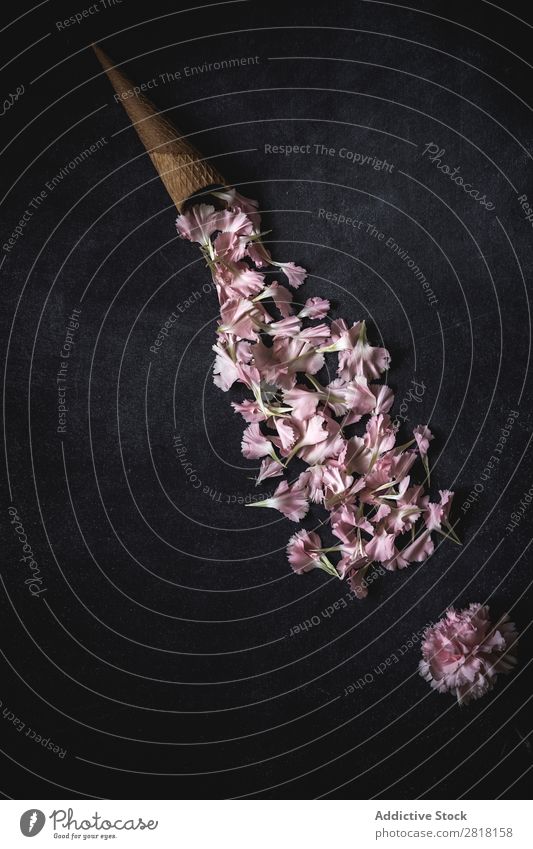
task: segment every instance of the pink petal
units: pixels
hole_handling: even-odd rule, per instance
[[[277,418],[276,417],[275,424],[280,440],[281,447],[287,451],[291,449],[295,442],[296,437],[294,429],[285,419]]]
[[[319,399],[316,393],[301,386],[297,385],[291,389],[284,391],[283,396],[284,405],[292,407],[292,414],[294,418],[301,420],[307,419],[315,414]]]
[[[427,425],[419,425],[413,429],[413,435],[417,443],[419,452],[421,457],[426,457],[429,447],[429,442],[434,439],[434,437]]]
[[[268,331],[269,335],[284,337],[293,337],[298,336],[301,326],[301,320],[295,315],[291,315],[281,320],[274,322],[269,326]]]
[[[394,554],[394,548],[395,534],[380,531],[365,545],[365,551],[367,556],[370,560],[374,560],[380,562],[386,561],[392,558]]]
[[[320,537],[315,533],[301,530],[291,537],[287,546],[287,553],[289,562],[296,573],[301,574],[309,571],[315,567],[319,561],[321,542]]]
[[[215,363],[213,368],[214,376],[214,382],[218,387],[224,391],[228,391],[235,381],[239,379],[239,374],[237,366],[230,356],[225,348],[221,343],[213,346],[216,356]]]
[[[214,206],[205,204],[197,204],[187,211],[177,217],[176,222],[176,226],[179,234],[184,238],[194,242],[202,243],[206,243],[212,234],[217,230],[216,215]]]
[[[255,304],[246,299],[238,297],[232,297],[224,303],[221,309],[221,318],[222,322],[220,329],[225,332],[234,334],[241,338],[254,341],[257,337],[257,321],[261,316]]]
[[[253,225],[251,221],[243,211],[239,210],[234,211],[228,210],[217,212],[215,217],[216,225],[216,229],[225,233],[235,234],[241,236],[253,234]]]
[[[459,611],[449,607],[444,617],[425,631],[422,646],[422,659],[419,665],[420,674],[440,693],[449,692],[456,696],[461,705],[485,695],[494,686],[499,672],[509,673],[516,662],[515,651],[517,636],[516,628],[506,614],[493,626],[489,617],[489,608],[480,604],[470,604],[468,608]]]
[[[246,238],[242,238],[231,232],[220,233],[215,239],[213,244],[217,260],[223,257],[227,260],[234,262],[241,260],[245,256],[246,250]]]
[[[425,531],[409,545],[403,549],[402,548],[401,554],[404,559],[409,562],[422,562],[434,552],[434,546],[429,531]]]
[[[289,487],[286,481],[282,481],[276,490],[273,497],[269,499],[270,505],[276,508],[292,521],[297,522],[301,521],[307,513],[309,508],[309,504],[306,497],[306,489],[299,486],[298,482]]]
[[[272,282],[269,287],[271,291],[271,296],[277,308],[283,317],[285,318],[292,315],[292,295],[290,291],[280,284],[276,282]]]
[[[376,398],[375,409],[375,414],[388,413],[393,405],[394,399],[394,394],[388,385],[376,384],[372,384],[369,388]]]
[[[271,255],[261,242],[253,241],[248,244],[247,251],[248,255],[254,264],[259,268],[265,267],[271,263]]]
[[[439,490],[440,498],[440,503],[434,503],[428,502],[425,512],[425,518],[426,526],[430,531],[434,529],[440,529],[443,524],[447,522],[452,503],[454,493],[447,490]]]
[[[266,419],[265,415],[257,403],[257,402],[247,399],[241,403],[231,402],[235,412],[240,413],[247,422],[251,423],[263,421]]]

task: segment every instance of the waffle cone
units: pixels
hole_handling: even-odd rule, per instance
[[[179,134],[175,127],[163,117],[149,99],[140,94],[134,94],[123,99],[123,95],[133,90],[133,83],[115,67],[107,55],[97,45],[92,46],[116,93],[121,96],[121,102],[168,193],[180,212],[185,201],[192,195],[212,185],[225,185],[224,179],[212,165],[203,160],[201,154]]]

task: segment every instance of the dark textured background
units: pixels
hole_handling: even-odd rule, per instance
[[[137,8],[127,0],[59,33],[54,22],[91,5],[46,3],[2,31],[3,93],[25,84],[25,95],[2,118],[2,244],[45,182],[102,135],[109,141],[50,192],[1,266],[2,319],[8,353],[5,373],[7,486],[2,515],[1,791],[11,797],[212,798],[235,796],[436,798],[522,796],[531,766],[530,514],[510,535],[505,528],[532,481],[529,365],[532,232],[516,200],[524,192],[532,197],[531,24],[518,18],[520,4],[418,2],[418,7],[360,0],[332,4],[236,2],[181,13],[174,5],[155,1]],[[258,197],[276,259],[293,259],[311,272],[301,294],[331,297],[334,316],[368,320],[374,341],[381,336],[393,355],[389,379],[400,401],[414,377],[427,387],[420,404],[409,406],[410,425],[429,420],[434,433],[432,489],[455,488],[462,549],[444,541],[428,562],[375,581],[366,602],[351,601],[329,618],[321,613],[345,593],[345,587],[322,573],[293,577],[282,551],[295,526],[271,511],[248,510],[231,500],[253,492],[252,465],[240,456],[241,423],[224,395],[213,386],[210,372],[217,303],[206,293],[181,315],[156,357],[149,349],[170,312],[209,280],[194,247],[175,238],[174,209],[88,45],[95,38],[137,83],[182,70],[182,79],[153,88],[151,98],[244,193]],[[509,609],[523,634],[518,674],[500,681],[491,696],[460,710],[449,696],[435,695],[417,674],[418,646],[402,653],[405,642],[450,605],[487,600],[495,616]],[[369,234],[319,219],[320,207],[371,222],[407,250],[431,282],[439,304],[432,308],[404,262]],[[393,173],[361,167],[338,157],[264,155],[264,143],[341,146],[394,163]],[[69,366],[67,434],[58,435],[55,379],[68,315],[81,304],[82,313]],[[7,511],[11,501],[19,511],[48,590],[32,599]],[[484,210],[420,155],[430,141],[495,203],[495,211]],[[520,411],[497,467],[469,512],[460,509],[493,453],[510,410]],[[243,55],[260,57],[254,66],[184,77],[184,67]],[[205,493],[189,485],[173,449],[173,435],[179,433]],[[62,759],[24,736],[28,726],[68,751]],[[317,614],[321,624],[293,637],[290,629]],[[345,687],[367,676],[365,685],[345,696]],[[9,711],[27,725],[18,733]],[[9,9],[6,25],[24,9]]]

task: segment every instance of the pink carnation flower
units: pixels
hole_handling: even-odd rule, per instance
[[[255,502],[246,504],[247,507],[270,507],[278,510],[290,520],[296,522],[301,521],[307,513],[309,508],[309,503],[307,499],[307,492],[306,488],[301,486],[298,480],[291,487],[286,480],[283,480],[276,489],[272,497],[259,502]]]
[[[265,287],[259,296],[255,300],[267,298],[272,298],[277,308],[285,319],[292,314],[292,306],[293,297],[290,291],[274,280],[269,286]]]
[[[241,445],[243,456],[247,459],[258,459],[265,456],[273,454],[273,447],[271,442],[268,438],[264,436],[260,429],[259,424],[255,423],[250,423],[244,432]]]
[[[249,399],[247,399],[241,403],[236,402],[232,402],[232,406],[235,412],[240,413],[247,423],[251,423],[263,421],[265,420],[265,414],[258,404],[258,403]]]
[[[284,404],[292,408],[292,416],[296,419],[302,421],[311,417],[315,414],[320,399],[317,393],[300,385],[297,385],[283,392],[283,400]]]
[[[420,674],[440,693],[451,692],[461,705],[479,698],[492,689],[499,673],[509,673],[516,663],[515,652],[517,633],[515,626],[506,614],[493,626],[489,618],[489,606],[474,603],[460,612],[451,607],[439,622],[426,630],[422,647],[422,659],[419,665]]]
[[[214,205],[200,204],[194,206],[188,211],[178,216],[176,220],[176,225],[179,235],[183,238],[202,244],[206,244],[213,233],[218,229]]]
[[[298,574],[309,571],[320,563],[320,558],[321,540],[317,533],[300,530],[291,537],[287,546],[287,551],[288,559],[294,571]]]
[[[306,515],[310,501],[329,513],[330,527],[340,544],[321,550],[317,536],[303,531],[291,538],[288,556],[296,572],[307,571],[314,555],[319,554],[314,565],[332,575],[346,579],[356,594],[363,598],[372,579],[365,576],[375,561],[392,571],[427,559],[434,550],[432,535],[435,531],[459,543],[449,519],[453,493],[441,489],[439,502],[432,502],[424,487],[430,484],[428,449],[433,436],[426,424],[415,427],[413,441],[397,446],[398,427],[388,415],[395,397],[388,386],[374,382],[389,366],[389,352],[368,342],[365,320],[349,325],[341,318],[321,323],[332,307],[328,299],[316,296],[294,302],[292,290],[304,283],[306,270],[293,262],[276,262],[263,243],[258,203],[231,189],[213,190],[219,209],[206,203],[194,206],[176,219],[178,231],[183,238],[198,242],[219,298],[220,314],[213,371],[215,385],[228,392],[236,382],[248,388],[250,397],[231,403],[247,424],[242,438],[242,452],[248,460],[261,460],[257,483],[291,472],[293,460],[305,467],[293,484],[283,479],[271,497],[246,506],[274,508],[296,523]],[[418,460],[426,470],[424,485],[412,485],[412,467]],[[346,429],[368,416],[355,436]],[[270,276],[282,272],[288,285],[282,285]],[[331,563],[325,553],[340,552],[337,564]],[[336,355],[337,377],[332,375],[330,355]],[[315,377],[325,367],[326,378],[324,387]]]
[[[257,211],[258,207],[258,202],[254,199],[250,199],[241,195],[234,187],[228,189],[220,190],[213,192],[214,195],[227,203],[229,209],[234,212],[243,211],[253,223],[257,230],[260,226],[260,217]]]
[[[325,317],[329,311],[330,307],[330,303],[329,300],[318,297],[313,297],[308,299],[298,314],[300,318],[307,317],[311,319],[321,319]]]
[[[381,413],[388,413],[391,408],[394,401],[394,394],[388,385],[372,384],[369,388],[374,395],[376,399],[374,412],[377,416]]]
[[[284,263],[273,263],[278,266],[279,266],[286,276],[290,285],[294,288],[298,288],[304,281],[307,275],[307,273],[305,269],[297,265],[293,262],[288,262]]]
[[[265,479],[279,476],[283,474],[284,468],[280,462],[269,457],[266,457],[262,460],[259,473],[256,479],[256,486],[260,484]]]
[[[240,262],[236,267],[231,285],[233,290],[237,290],[243,294],[254,293],[260,291],[264,283],[264,275],[256,270],[249,268]]]
[[[216,229],[226,233],[231,233],[240,236],[247,235],[251,235],[253,231],[253,225],[251,221],[244,212],[239,210],[233,212],[229,210],[216,213]]]
[[[296,337],[299,335],[301,327],[301,320],[295,315],[291,315],[278,321],[272,322],[266,330],[265,328],[265,332],[274,337]]]
[[[261,319],[261,316],[253,303],[247,299],[236,297],[232,297],[225,302],[221,309],[221,323],[219,327],[219,332],[230,333],[241,339],[247,339],[253,341],[257,338],[257,333],[258,323]]]
[[[435,438],[428,427],[424,425],[419,425],[413,429],[413,434],[417,444],[421,457],[425,457],[429,449],[429,442]]]
[[[216,344],[213,348],[216,354],[214,369],[214,384],[224,391],[228,391],[233,384],[238,378],[238,372],[233,361],[226,351],[224,347]]]
[[[246,254],[246,249],[248,238],[245,236],[239,236],[231,231],[227,231],[219,234],[214,241],[214,251],[218,261],[222,260],[232,262],[239,262]]]
[[[248,255],[257,268],[261,268],[272,263],[272,259],[270,253],[261,242],[251,242],[248,246]]]
[[[379,414],[381,415],[371,417],[367,423],[366,432],[363,438],[367,449],[375,455],[381,454],[388,451],[394,447],[396,440],[396,434],[391,425],[390,417],[386,414]]]
[[[331,333],[333,343],[323,350],[339,352],[339,362],[338,375],[345,380],[353,379],[357,375],[361,375],[371,379],[377,378],[384,370],[388,369],[390,362],[390,355],[386,349],[372,346],[367,342],[366,331],[366,325],[364,321],[354,323],[350,329],[343,319],[332,322]]]
[[[440,502],[436,503],[428,502],[425,512],[425,520],[428,530],[440,529],[442,525],[448,523],[448,517],[452,502],[453,497],[453,493],[447,490],[439,490]]]
[[[381,562],[385,562],[392,558],[394,554],[394,546],[395,534],[386,532],[380,529],[375,535],[365,546],[365,553],[370,560]]]

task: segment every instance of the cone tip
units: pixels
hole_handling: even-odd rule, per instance
[[[181,137],[177,131],[145,96],[135,91],[135,97],[130,96],[135,89],[133,84],[113,63],[107,54],[94,41],[91,46],[99,62],[112,85],[168,192],[180,212],[183,205],[193,194],[215,185],[223,185],[225,181],[218,173],[187,140]],[[124,92],[129,93],[123,97]]]

